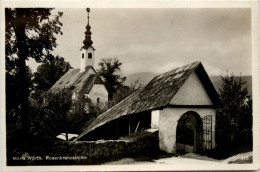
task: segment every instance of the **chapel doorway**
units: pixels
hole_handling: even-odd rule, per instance
[[[181,153],[189,153],[194,152],[192,153],[197,153],[201,152],[202,144],[202,131],[203,129],[202,124],[202,120],[198,114],[196,112],[192,111],[189,111],[182,115],[178,121],[176,135],[176,152]]]

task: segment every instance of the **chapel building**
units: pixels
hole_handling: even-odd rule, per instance
[[[119,103],[102,114],[74,140],[76,141],[93,140],[106,140],[117,139],[123,136],[129,135],[136,132],[149,131],[153,132],[158,131],[160,149],[169,153],[184,152],[188,152],[201,153],[216,148],[215,136],[216,118],[216,110],[221,104],[219,97],[204,68],[201,62],[195,62],[172,70],[154,77],[146,86],[132,94]]]

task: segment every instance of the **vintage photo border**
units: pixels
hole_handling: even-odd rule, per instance
[[[107,1],[103,0],[95,1],[75,1],[71,0],[63,1],[52,1],[48,0],[42,1],[38,1],[30,0],[32,1],[12,0],[9,1],[5,0],[1,0],[1,28],[0,32],[1,38],[1,58],[0,62],[1,80],[0,82],[1,86],[1,99],[0,103],[1,119],[1,138],[0,136],[1,144],[1,170],[4,171],[76,171],[83,170],[92,171],[103,170],[107,171],[124,170],[147,170],[151,171],[162,170],[255,170],[260,168],[260,142],[259,138],[260,130],[260,122],[259,118],[260,112],[260,105],[259,101],[260,95],[260,66],[259,47],[260,49],[259,33],[260,29],[259,24],[259,3],[257,0],[251,1],[208,1],[172,1],[168,0],[142,1],[125,1],[121,0],[115,1]],[[5,7],[44,7],[67,8],[80,8],[84,7],[99,8],[251,8],[251,21],[252,53],[252,69],[253,91],[253,164],[222,164],[222,166],[193,164],[191,165],[184,164],[168,165],[159,164],[153,165],[148,164],[142,165],[103,165],[95,166],[93,165],[77,166],[6,166],[6,143],[5,108],[5,56],[5,47],[4,49],[5,41],[5,24],[4,20],[5,16]]]

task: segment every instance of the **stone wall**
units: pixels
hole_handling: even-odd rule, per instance
[[[69,164],[97,164],[111,160],[126,157],[133,157],[141,155],[143,156],[156,154],[159,150],[158,135],[149,133],[142,136],[137,139],[129,140],[109,140],[91,141],[61,142],[56,142],[53,148],[55,153],[53,155],[55,158],[60,156],[65,157],[78,157],[81,159],[74,161],[69,161]],[[60,162],[66,164],[67,161]]]
[[[34,140],[26,144],[27,148],[26,148],[18,142],[14,140],[9,140],[7,149],[8,153],[7,161],[8,165],[75,165],[91,165],[100,164],[122,158],[134,158],[139,156],[154,157],[159,154],[159,146],[158,133],[140,132],[126,137],[121,140],[111,140],[89,141],[61,141],[41,140]]]

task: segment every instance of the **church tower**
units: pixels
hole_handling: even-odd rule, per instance
[[[83,46],[80,50],[81,54],[80,57],[81,61],[80,65],[80,72],[84,72],[86,67],[89,66],[95,67],[94,66],[94,57],[95,59],[94,52],[95,50],[93,46],[92,47],[93,41],[91,39],[91,30],[90,32],[91,26],[89,24],[89,16],[90,8],[87,8],[88,18],[88,22],[86,27],[85,38],[83,42]]]

